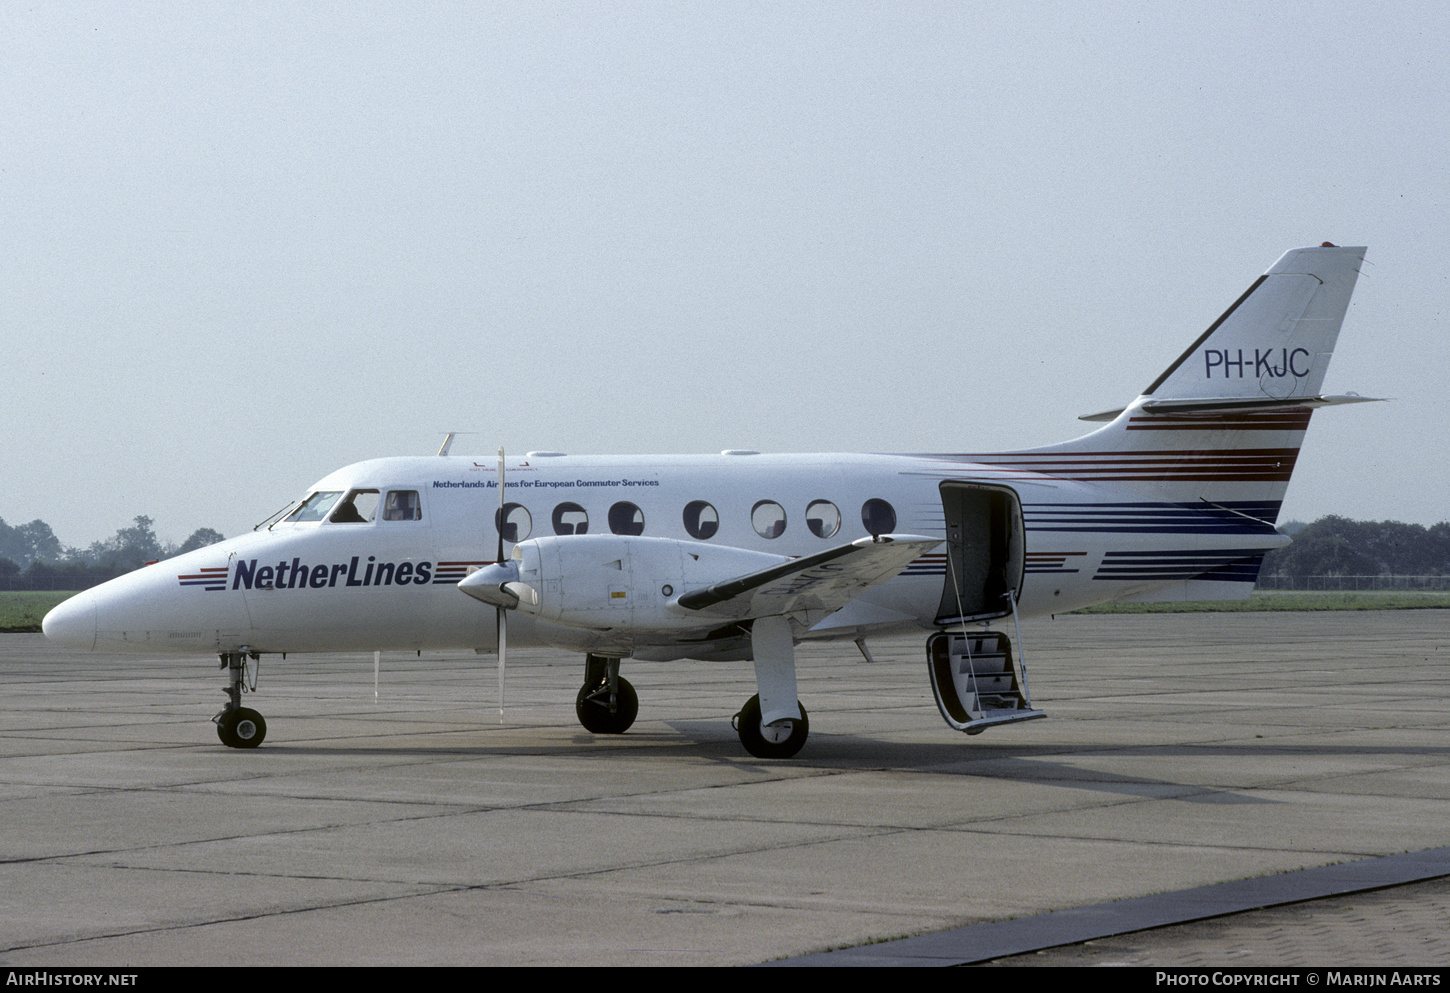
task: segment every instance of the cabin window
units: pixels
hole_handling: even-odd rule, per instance
[[[704,501],[691,501],[683,510],[683,522],[686,530],[694,539],[707,540],[717,533],[719,525],[718,513],[712,505]]]
[[[752,524],[757,533],[766,538],[771,539],[779,537],[786,529],[786,516],[784,510],[779,504],[772,501],[760,501],[753,507],[751,516]]]
[[[894,532],[896,527],[897,519],[894,509],[887,501],[881,499],[873,498],[863,504],[861,513],[863,525],[869,534],[873,537]]]
[[[382,521],[417,521],[422,519],[420,496],[416,490],[394,490],[387,493],[383,504]]]
[[[527,539],[531,535],[532,525],[531,513],[519,503],[507,503],[499,511],[495,511],[495,531],[499,530],[500,515],[503,519],[502,536],[505,541],[516,544]]]
[[[832,502],[825,500],[816,500],[809,504],[806,511],[806,523],[809,530],[819,538],[832,538],[838,531],[841,524],[841,516],[839,510]]]
[[[552,516],[552,524],[555,534],[559,535],[586,534],[588,530],[588,514],[580,505],[570,502],[564,502],[555,507]]]
[[[341,491],[319,491],[308,496],[301,506],[285,519],[289,522],[313,522],[322,520],[341,495]]]
[[[611,506],[608,513],[608,522],[611,533],[618,535],[643,535],[645,523],[643,514],[638,506],[628,502],[619,502]]]
[[[341,524],[371,523],[375,518],[379,502],[379,491],[375,489],[351,490],[328,518],[330,523]]]

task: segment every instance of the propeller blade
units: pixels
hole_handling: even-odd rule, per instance
[[[504,722],[507,625],[507,612],[502,605],[496,607],[499,696],[499,714],[500,724]],[[502,566],[504,561],[505,495],[505,450],[501,445],[498,451],[498,477],[499,499],[497,552],[495,562],[496,566]]]
[[[499,712],[500,724],[503,724],[505,699],[504,689],[506,644],[507,640],[507,612],[503,607],[496,608],[498,631],[498,661],[499,697]]]
[[[497,531],[498,533],[497,550],[495,562],[501,564],[504,560],[504,534],[505,522],[504,518],[505,498],[505,459],[504,450],[501,446],[498,451],[498,471],[499,511]]]

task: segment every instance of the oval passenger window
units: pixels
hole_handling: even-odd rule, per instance
[[[786,526],[786,517],[783,508],[773,501],[761,501],[754,505],[751,516],[752,525],[758,534],[769,539],[777,538],[784,533]]]
[[[611,533],[618,535],[639,535],[643,534],[645,523],[643,514],[639,507],[629,502],[622,501],[614,504],[608,511],[608,522]]]
[[[580,505],[570,502],[564,502],[555,507],[552,516],[552,524],[555,535],[587,534],[588,529],[588,518],[587,513]]]
[[[874,498],[865,502],[862,507],[862,522],[868,533],[874,537],[893,532],[896,527],[897,518],[893,507],[885,500]]]
[[[713,506],[707,502],[696,500],[686,505],[683,512],[683,521],[685,529],[691,537],[706,541],[717,533],[719,525],[718,514]]]

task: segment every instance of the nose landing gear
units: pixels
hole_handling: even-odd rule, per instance
[[[220,668],[228,669],[228,684],[222,689],[228,698],[228,704],[212,719],[217,727],[218,737],[224,745],[234,748],[256,748],[264,741],[266,733],[266,723],[261,714],[254,710],[241,706],[241,696],[244,690],[255,690],[256,681],[254,673],[249,687],[244,679],[248,657],[254,661],[260,660],[258,653],[249,652],[245,648],[237,652],[220,653]]]
[[[224,711],[216,717],[218,735],[223,744],[236,748],[254,748],[261,744],[266,735],[266,724],[264,718],[256,711],[246,708]]]

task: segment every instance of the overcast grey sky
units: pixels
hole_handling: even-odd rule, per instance
[[[1051,443],[1086,432],[1076,416],[1130,401],[1285,249],[1327,241],[1371,247],[1325,388],[1398,399],[1317,413],[1283,515],[1438,521],[1450,517],[1446,321],[1450,93],[1444,8],[1427,3],[510,3],[8,3],[0,6],[0,210],[7,249],[0,273],[1,516],[12,525],[42,517],[66,544],[88,545],[145,513],[174,541],[205,525],[235,536],[344,463],[385,455],[433,453],[447,430],[470,431],[454,451],[700,452],[740,446],[770,451],[985,451]]]

